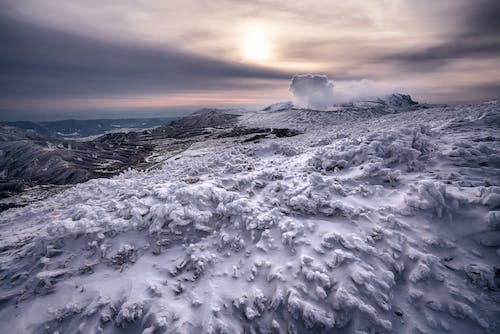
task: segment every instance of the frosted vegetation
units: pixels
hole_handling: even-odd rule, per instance
[[[146,172],[130,171],[110,179],[95,179],[28,206],[3,212],[0,219],[0,332],[5,333],[351,333],[497,333],[500,329],[500,137],[500,103],[496,101],[476,105],[438,108],[409,107],[404,102],[382,110],[376,108],[378,102],[340,107],[335,111],[322,112],[284,107],[240,116],[240,125],[301,129],[302,134],[294,137],[265,139],[255,142],[242,142],[228,137],[191,145],[189,149],[167,161],[160,169]]]

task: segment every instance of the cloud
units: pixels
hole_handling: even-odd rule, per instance
[[[333,81],[323,74],[301,74],[294,75],[291,81],[289,90],[293,95],[296,103],[301,106],[319,110],[326,109],[336,104],[364,100],[393,93],[399,90],[395,87],[379,83],[371,80],[339,81],[334,85]]]
[[[438,45],[418,50],[408,51],[384,55],[374,62],[384,63],[388,61],[392,61],[409,71],[430,70],[447,65],[454,60],[466,58],[472,59],[496,57],[500,57],[500,41],[493,40],[491,41],[477,41],[463,38],[455,40],[448,41]]]
[[[203,92],[214,96],[213,101],[233,96],[251,99],[253,94],[262,92],[262,104],[286,97],[286,85],[293,73],[326,73],[335,80],[334,101],[356,99],[360,96],[386,89],[380,82],[406,85],[404,91],[431,102],[449,102],[458,99],[479,100],[486,95],[463,89],[461,83],[476,83],[484,86],[490,98],[494,96],[487,87],[498,84],[498,70],[495,61],[500,58],[500,2],[496,0],[386,0],[368,1],[360,0],[305,3],[298,0],[260,0],[253,2],[226,0],[215,2],[199,0],[173,1],[149,0],[142,1],[106,2],[95,0],[74,0],[70,1],[0,0],[0,110],[10,113],[21,108],[19,101],[28,103],[23,108],[41,112],[53,108],[52,101],[75,98],[84,101],[78,108],[83,111],[89,108],[87,99],[113,98],[121,103],[134,96],[187,96]],[[242,27],[257,19],[268,27],[273,46],[273,58],[267,68],[234,62],[241,60]],[[436,95],[437,88],[446,87],[446,94]],[[43,110],[39,108],[39,100],[49,101]],[[166,98],[154,106],[171,105]]]
[[[332,82],[328,79],[326,75],[314,74],[301,74],[299,75],[294,75],[290,84],[290,90],[296,100],[297,103],[306,107],[316,109],[323,109],[331,106],[334,102],[333,90],[334,86]]]
[[[496,0],[480,0],[470,3],[471,8],[466,17],[465,21],[463,34],[472,37],[482,37],[486,36],[493,37],[498,37],[500,30],[500,3]]]
[[[0,41],[3,49],[0,55],[0,97],[48,97],[93,96],[127,93],[156,93],[161,92],[221,90],[239,88],[254,84],[250,80],[288,79],[291,75],[281,71],[236,63],[222,61],[208,57],[186,53],[174,48],[161,48],[144,44],[103,41],[23,22],[14,18],[0,15]]]
[[[458,29],[449,36],[440,42],[429,46],[417,49],[405,51],[399,51],[386,54],[374,59],[373,63],[379,63],[394,62],[408,71],[413,71],[430,70],[445,66],[458,59],[464,59],[476,60],[482,58],[496,58],[500,57],[500,8],[500,3],[496,0],[478,0],[478,1],[462,3],[461,12],[466,13],[459,20],[461,23]]]
[[[401,87],[397,87],[393,85],[384,84],[373,80],[361,79],[363,80],[349,81],[339,81],[335,87],[335,99],[336,103],[343,103],[364,100],[383,96],[403,91]]]

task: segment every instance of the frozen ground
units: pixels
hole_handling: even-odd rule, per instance
[[[144,172],[131,171],[113,178],[91,180],[29,206],[2,212],[0,220],[0,332],[5,333],[436,333],[498,333],[500,329],[500,103],[496,101],[476,105],[425,109],[397,106],[381,110],[371,105],[344,107],[333,113],[288,109],[241,115],[239,125],[298,128],[305,133],[291,138],[260,139],[246,144],[229,137],[198,143],[165,163],[161,169]]]

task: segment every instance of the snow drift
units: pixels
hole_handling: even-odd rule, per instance
[[[0,220],[0,328],[2,332],[119,333],[362,333],[445,332],[456,333],[495,333],[499,330],[500,182],[500,150],[497,120],[500,116],[500,105],[497,101],[478,105],[379,112],[348,108],[316,118],[304,118],[292,112],[256,114],[269,126],[280,127],[286,114],[288,125],[303,124],[304,133],[295,137],[263,139],[250,142],[222,138],[192,145],[189,150],[167,161],[160,169],[147,172],[129,171],[114,178],[91,180],[38,203],[4,212]],[[256,118],[241,116],[239,126],[251,126]]]

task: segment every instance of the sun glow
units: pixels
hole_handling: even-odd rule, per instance
[[[269,34],[266,30],[262,25],[252,25],[247,28],[243,38],[242,51],[245,58],[246,59],[253,62],[260,63],[271,60],[272,54],[272,48],[270,39]]]

